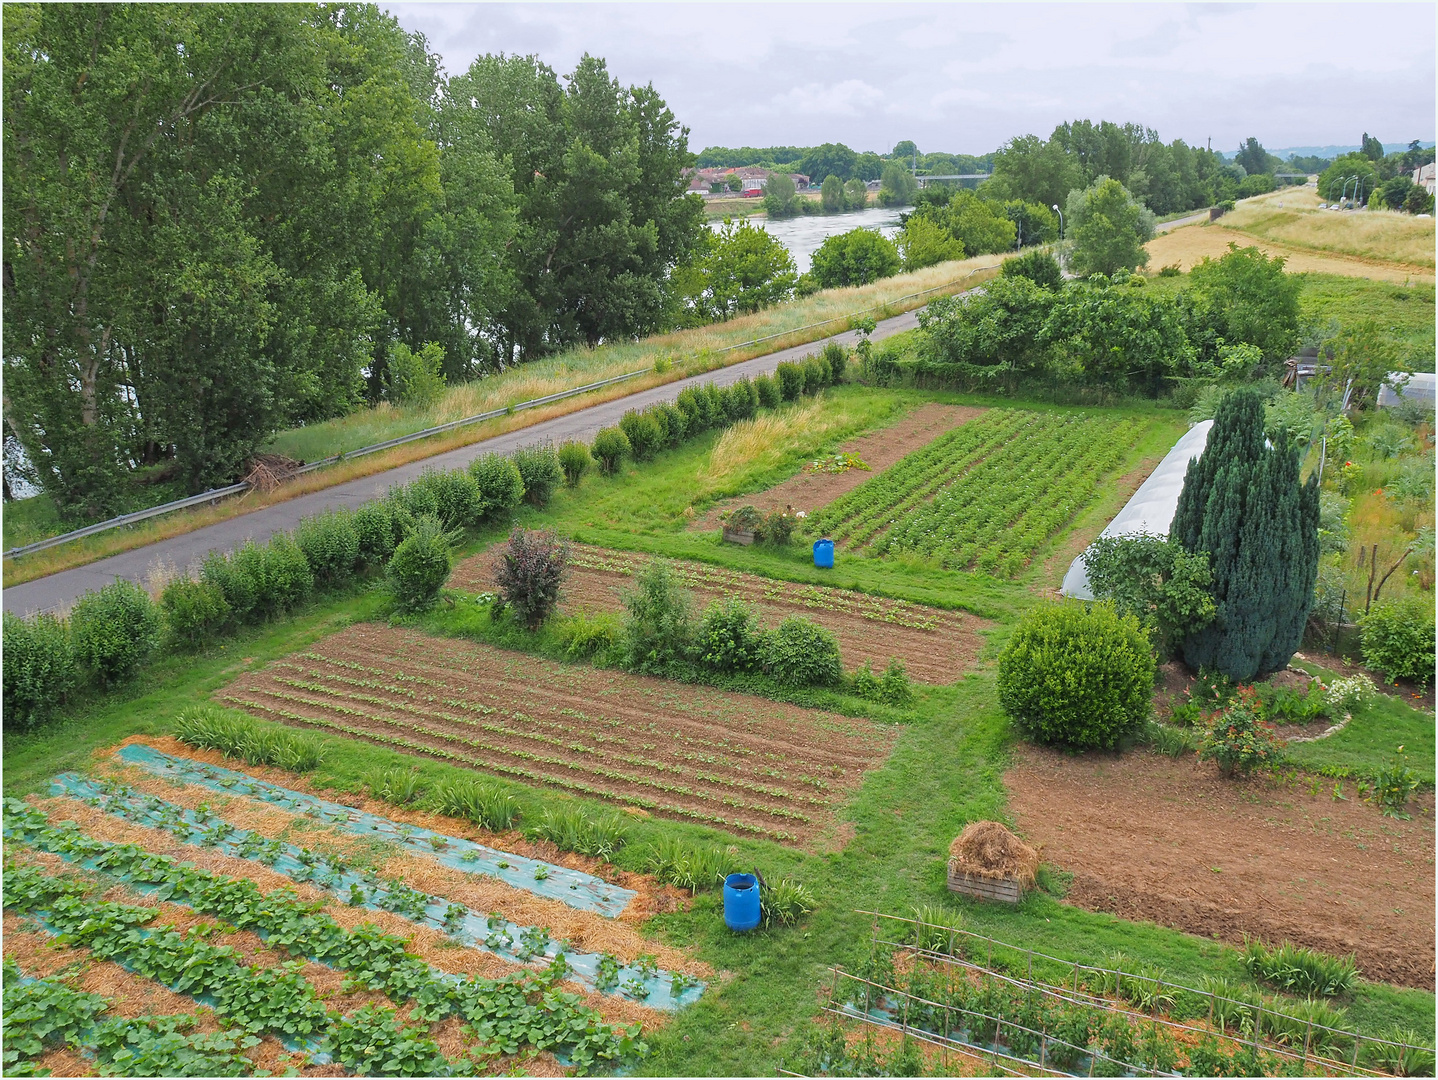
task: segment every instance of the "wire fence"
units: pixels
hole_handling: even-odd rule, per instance
[[[649,373],[652,367],[639,370],[456,420],[305,464],[290,475],[301,475],[326,466],[450,432],[457,429],[607,387]],[[89,536],[137,523],[184,509],[213,503],[230,496],[244,494],[253,488],[247,481],[238,483],[119,516],[53,537],[7,550],[2,555],[7,559],[32,554]],[[839,322],[847,322],[852,327],[855,321],[868,313],[887,310],[898,304],[932,293],[954,288],[978,272],[998,268],[994,266],[974,268],[962,278],[860,310],[718,349],[716,353],[725,353],[761,344]]]
[[[1094,1009],[1153,1040],[1142,1047],[1157,1047],[1160,1031],[1175,1044],[1191,1048],[1205,1039],[1225,1040],[1250,1054],[1255,1065],[1263,1055],[1303,1074],[1364,1076],[1432,1074],[1433,1048],[1334,1028],[1308,1016],[1285,1014],[1260,996],[1245,1000],[1167,980],[1156,973],[1078,963],[957,927],[870,911],[858,912],[873,917],[872,957],[884,948],[942,978],[939,985],[891,977],[833,969],[827,1013],[900,1033],[1007,1075],[1178,1075],[1176,1061],[1132,1043],[1130,1053],[1112,1053],[1085,1032],[1081,1042],[1060,1018],[1064,1009]],[[1008,988],[1011,1010],[988,1008],[960,995],[933,992],[935,986],[975,985]],[[1201,1010],[1207,1005],[1207,1027],[1167,1015],[1182,994]],[[1047,1001],[1051,1008],[1031,1007],[1034,1001]],[[1033,976],[1036,963],[1048,980]]]

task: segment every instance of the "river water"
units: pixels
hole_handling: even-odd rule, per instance
[[[899,215],[911,208],[899,208],[869,208],[864,210],[830,215],[798,216],[772,222],[761,218],[751,220],[751,224],[763,228],[783,244],[793,257],[800,273],[810,270],[812,255],[827,237],[862,227],[876,230],[891,239],[899,230]],[[716,230],[722,226],[722,220],[710,221],[710,227]]]

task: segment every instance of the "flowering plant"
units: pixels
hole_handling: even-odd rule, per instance
[[[1247,774],[1254,768],[1274,764],[1280,757],[1280,748],[1271,726],[1261,719],[1262,703],[1253,687],[1241,687],[1235,700],[1224,708],[1208,715],[1204,732],[1199,741],[1198,760],[1215,760],[1224,775]]]

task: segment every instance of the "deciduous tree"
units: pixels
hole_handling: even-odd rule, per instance
[[[1079,275],[1100,274],[1111,276],[1118,270],[1128,270],[1147,265],[1148,254],[1144,246],[1154,233],[1154,214],[1135,200],[1117,180],[1102,175],[1088,189],[1071,193],[1066,210],[1067,235],[1074,242],[1069,261],[1071,271]]]

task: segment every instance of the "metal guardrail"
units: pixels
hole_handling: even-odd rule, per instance
[[[295,471],[295,475],[307,473],[322,467],[448,432],[459,428],[539,406],[618,383],[648,373],[652,367],[636,371],[446,423],[308,463]],[[7,559],[34,553],[94,534],[137,523],[175,511],[214,502],[222,498],[247,492],[252,487],[247,481],[235,484],[110,519],[57,536],[5,551],[2,558]],[[857,316],[884,309],[894,304],[952,287],[978,272],[997,267],[977,267],[962,278],[865,309],[715,350],[722,353],[759,344],[837,322],[852,322]]]

